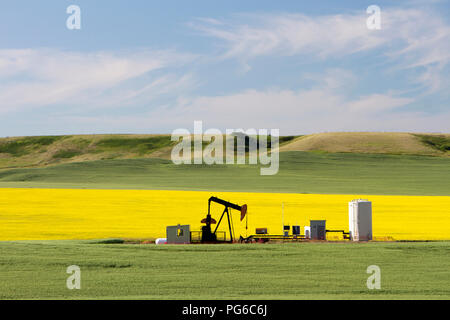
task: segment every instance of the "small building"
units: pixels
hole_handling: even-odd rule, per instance
[[[326,240],[326,220],[310,220],[310,236],[311,240]]]
[[[176,226],[167,226],[166,229],[166,234],[167,244],[190,244],[191,242],[191,238],[190,225],[178,225]]]

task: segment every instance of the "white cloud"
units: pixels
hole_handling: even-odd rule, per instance
[[[341,89],[348,87],[352,87],[356,84],[357,80],[357,76],[352,72],[348,70],[340,68],[333,68],[325,70],[323,73],[304,73],[302,76],[303,79],[311,83],[311,82],[317,86],[321,88],[325,88],[334,90]]]
[[[355,112],[353,113],[359,112],[370,113],[391,110],[396,108],[401,107],[413,102],[415,100],[411,98],[399,97],[395,97],[389,94],[374,94],[362,97],[355,101],[348,103],[348,111]]]
[[[384,130],[385,123],[378,119],[390,116],[399,119],[403,118],[401,114],[394,115],[386,113],[387,109],[391,111],[414,101],[408,98],[395,97],[388,94],[376,94],[353,101],[333,91],[317,89],[292,91],[288,90],[271,90],[265,91],[249,90],[236,94],[227,96],[199,97],[183,103],[169,112],[160,111],[159,114],[164,118],[170,119],[174,123],[190,123],[196,120],[202,120],[210,126],[222,128],[279,128],[285,133],[313,132],[323,130],[340,130],[354,128],[364,129],[360,125],[370,123],[373,130]]]
[[[216,23],[212,24],[202,19],[203,24],[190,24],[195,28],[206,35],[226,41],[226,48],[225,57],[245,57],[249,58],[262,55],[282,54],[280,55],[317,54],[323,58],[333,55],[345,54],[375,47],[386,41],[380,34],[367,30],[365,21],[366,17],[362,14],[358,15],[343,15],[312,17],[301,14],[282,14],[280,15],[244,15],[246,19],[251,21],[254,25],[234,23],[220,24]]]
[[[202,120],[205,128],[218,128],[222,130],[229,128],[279,128],[282,135],[331,131],[408,131],[413,132],[438,131],[447,132],[450,119],[450,112],[444,112],[436,114],[414,111],[407,108],[409,104],[415,102],[414,98],[400,96],[394,92],[379,93],[350,97],[343,92],[342,87],[352,87],[355,77],[351,72],[339,69],[332,69],[325,72],[322,76],[311,74],[306,77],[315,80],[315,85],[310,89],[287,90],[276,88],[261,90],[250,89],[227,95],[189,97],[185,96],[180,97],[175,104],[164,105],[141,114],[118,116],[107,115],[99,116],[84,116],[56,118],[52,122],[76,124],[89,127],[93,125],[102,132],[169,132],[178,128],[185,128],[192,130],[194,120]]]
[[[241,15],[237,21],[217,21],[211,22],[207,19],[197,20],[202,23],[191,23],[190,25],[204,34],[225,41],[225,57],[251,57],[276,54],[285,55],[314,54],[322,58],[333,56],[345,55],[387,45],[394,45],[396,54],[417,53],[418,57],[412,66],[425,65],[437,62],[448,62],[450,57],[449,43],[450,29],[447,23],[435,12],[415,9],[383,9],[381,10],[382,30],[369,30],[366,26],[366,20],[368,16],[363,10],[350,14],[327,15],[321,16],[309,16],[302,14],[265,14]],[[240,22],[245,18],[245,23]]]
[[[99,117],[67,117],[57,121],[83,125],[92,124],[102,132],[132,132],[136,133],[155,132],[167,132],[179,128],[186,128],[192,131],[194,120],[203,120],[204,130],[211,128],[218,128],[222,130],[229,128],[241,128],[245,129],[254,128],[279,128],[282,135],[338,131],[374,131],[447,132],[450,119],[450,113],[430,114],[423,112],[416,112],[408,111],[402,108],[413,100],[407,98],[397,97],[390,94],[376,94],[352,100],[332,91],[316,89],[295,91],[291,90],[273,90],[264,91],[248,90],[226,96],[208,96],[179,99],[177,106],[164,106],[140,115],[115,116],[107,115]]]
[[[276,14],[242,15],[233,20],[210,23],[206,20],[202,20],[190,25],[204,35],[218,39],[223,49],[222,58],[236,58],[245,64],[248,60],[260,56],[299,56],[306,58],[305,62],[334,58],[339,58],[361,52],[370,53],[377,49],[391,61],[395,62],[396,68],[403,69],[409,69],[421,67],[425,69],[424,75],[414,80],[432,91],[449,88],[438,84],[440,79],[450,61],[450,26],[438,13],[427,9],[417,9],[381,8],[381,30],[368,30],[366,26],[366,20],[368,16],[364,10],[348,14],[316,16],[309,16],[302,14]]]
[[[127,81],[146,75],[151,72],[184,63],[193,57],[170,52],[138,51],[131,53],[115,53],[101,52],[87,53],[69,52],[47,49],[26,49],[22,50],[0,50],[0,79],[4,80],[0,87],[0,111],[15,111],[28,108],[51,105],[73,103],[74,100],[82,102],[95,100],[104,90],[113,88]],[[166,75],[159,78],[141,88],[134,88],[132,95],[149,94],[152,88],[157,88],[161,91],[161,85],[168,80]],[[113,102],[109,98],[105,101]]]
[[[343,88],[351,88],[355,83],[356,76],[348,70],[336,69],[325,70],[323,75],[309,74],[304,77],[314,80],[314,86],[309,89],[287,90],[275,88],[264,90],[244,90],[235,94],[214,96],[186,97],[180,98],[175,106],[164,106],[144,116],[139,121],[146,119],[144,123],[148,126],[157,126],[177,128],[183,127],[191,128],[194,120],[202,120],[207,128],[213,127],[222,129],[229,128],[279,128],[282,134],[312,133],[326,131],[448,131],[450,112],[442,112],[438,114],[431,114],[424,112],[411,111],[407,106],[415,102],[415,98],[402,96],[393,91],[356,96],[345,95]],[[158,124],[153,121],[154,117],[158,117]],[[130,117],[127,121],[134,121]]]

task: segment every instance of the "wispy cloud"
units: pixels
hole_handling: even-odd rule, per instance
[[[397,55],[405,55],[410,53],[416,55],[410,65],[411,67],[425,65],[438,62],[448,62],[450,58],[449,42],[450,32],[450,27],[437,12],[414,9],[382,9],[382,30],[369,30],[366,26],[367,15],[363,10],[349,14],[328,15],[320,16],[309,16],[302,14],[256,14],[238,15],[236,20],[222,21],[206,19],[200,19],[190,23],[191,27],[196,29],[205,35],[222,40],[226,57],[253,57],[263,55],[291,55],[314,54],[314,57],[327,58],[334,56],[345,55],[368,50],[386,45],[394,46],[385,52]]]
[[[382,22],[382,30],[369,30],[366,26],[367,15],[363,10],[347,14],[315,16],[309,16],[302,14],[265,14],[239,15],[235,19],[211,22],[207,20],[200,20],[191,22],[190,26],[206,36],[219,40],[219,44],[223,49],[222,58],[236,58],[245,63],[255,57],[276,55],[281,56],[300,56],[308,62],[326,59],[337,59],[357,53],[371,53],[377,48],[388,59],[395,62],[396,69],[424,68],[423,76],[416,80],[434,91],[442,88],[438,81],[450,61],[450,26],[436,11],[420,9],[383,8],[381,12]]]
[[[370,95],[361,97],[357,100],[349,102],[347,105],[347,111],[350,116],[357,113],[371,114],[382,111],[387,111],[402,107],[411,103],[415,100],[411,98],[401,97],[397,97],[391,94],[372,94]]]
[[[99,52],[90,53],[70,52],[48,49],[26,49],[24,50],[0,50],[0,112],[15,111],[25,108],[31,108],[59,104],[71,104],[75,101],[83,102],[96,100],[103,91],[112,89],[129,81],[162,69],[176,66],[187,62],[193,56],[177,54],[173,52],[137,51],[130,53],[121,53]],[[121,101],[144,94],[150,94],[153,88],[156,93],[165,91],[162,86],[170,84],[167,74],[151,80],[129,90],[122,96]],[[109,98],[105,101],[113,102]]]
[[[218,128],[223,130],[227,128],[280,128],[283,135],[332,131],[372,131],[447,132],[450,119],[450,112],[433,113],[408,109],[409,104],[414,103],[416,98],[402,96],[393,91],[354,96],[345,93],[341,88],[354,86],[355,76],[349,70],[331,69],[321,74],[309,74],[306,78],[314,80],[314,85],[308,89],[284,89],[278,88],[260,89],[247,89],[234,93],[219,95],[189,96],[180,96],[176,102],[151,109],[139,114],[90,116],[67,116],[57,117],[51,120],[58,123],[93,124],[102,132],[130,132],[128,128],[133,128],[132,132],[148,132],[148,127],[157,132],[167,132],[166,128],[187,128],[191,130],[194,120],[203,120],[205,128]]]
[[[205,35],[219,39],[225,42],[224,47],[225,51],[223,57],[251,58],[256,56],[277,54],[282,55],[304,55],[317,54],[320,58],[325,58],[331,55],[346,54],[378,46],[386,41],[380,34],[367,32],[364,14],[354,15],[341,15],[313,17],[302,14],[287,14],[271,15],[266,14],[262,15],[241,15],[240,18],[244,18],[246,22],[242,24],[241,19],[219,23],[210,23],[206,20],[200,20],[189,25]]]
[[[246,90],[235,94],[218,96],[205,96],[189,98],[180,98],[177,104],[173,106],[163,106],[139,115],[114,116],[108,115],[97,117],[86,116],[82,117],[68,117],[56,120],[61,123],[95,124],[102,132],[129,132],[128,128],[132,127],[134,132],[148,132],[148,127],[161,133],[166,128],[185,128],[192,130],[194,120],[202,120],[205,128],[218,128],[222,130],[226,128],[280,128],[283,135],[305,133],[312,133],[329,131],[397,131],[420,132],[430,131],[439,132],[446,132],[450,121],[450,112],[435,114],[417,111],[410,111],[403,109],[412,99],[399,97],[389,94],[378,94],[363,96],[353,100],[333,91],[318,89],[306,90]]]

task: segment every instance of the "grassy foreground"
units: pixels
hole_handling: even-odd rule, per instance
[[[0,299],[311,299],[450,299],[450,242],[409,243],[309,243],[285,244],[158,246],[152,245],[109,244],[92,241],[49,241],[45,242],[0,242]],[[81,269],[81,290],[67,290],[66,285],[66,267],[77,264]],[[369,265],[378,265],[381,269],[381,290],[368,290],[365,283],[370,275],[365,272]]]
[[[327,194],[369,194],[392,195],[450,195],[450,158],[423,156],[343,153],[320,153],[293,151],[280,153],[279,173],[272,176],[261,176],[258,165],[174,165],[170,160],[158,159],[128,159],[104,160],[65,164],[41,168],[16,169],[0,170],[0,188],[30,187],[45,188],[151,189],[160,190],[189,190],[255,192],[277,192]]]

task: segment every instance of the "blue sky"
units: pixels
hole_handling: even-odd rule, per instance
[[[0,136],[107,133],[169,133],[178,128],[193,129],[193,120],[202,120],[204,128],[280,129],[281,135],[334,131],[390,131],[449,132],[450,114],[450,65],[450,1],[287,1],[209,1],[203,0],[179,1],[23,1],[19,0],[0,4]],[[73,3],[81,8],[81,30],[69,30],[66,26],[66,8]],[[381,30],[369,30],[366,25],[368,5],[378,5],[381,10]]]

